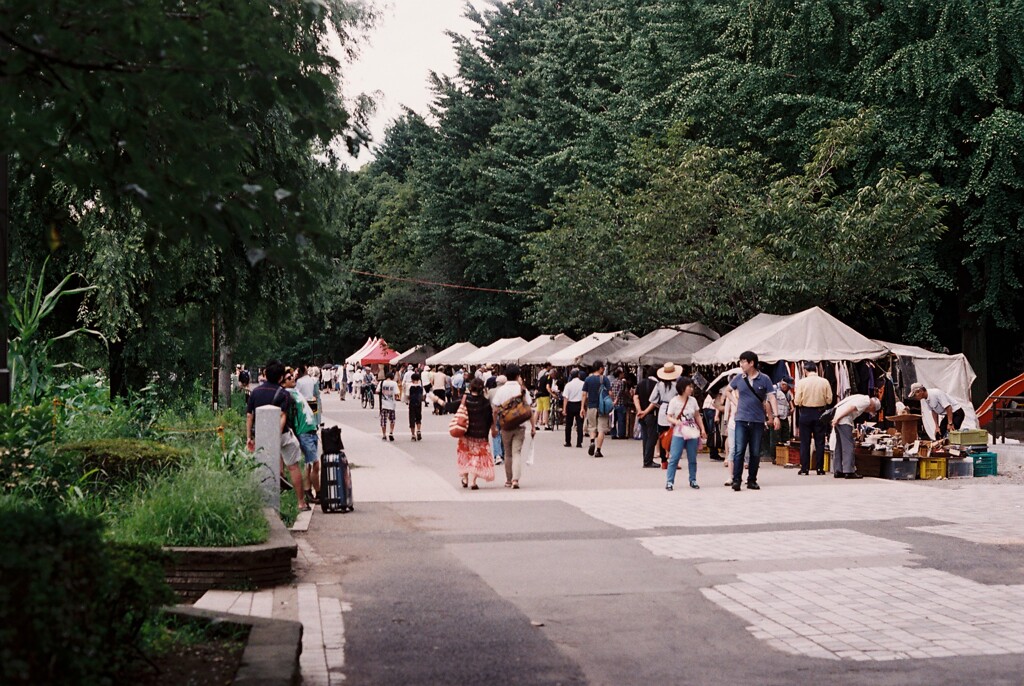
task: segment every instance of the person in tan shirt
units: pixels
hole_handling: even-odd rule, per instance
[[[815,467],[817,475],[824,475],[824,446],[826,431],[825,427],[819,427],[818,420],[822,413],[833,401],[833,392],[829,382],[817,374],[817,365],[813,362],[804,362],[806,375],[797,382],[794,401],[798,414],[797,418],[800,437],[800,468],[798,475],[809,475],[812,439],[815,447]]]

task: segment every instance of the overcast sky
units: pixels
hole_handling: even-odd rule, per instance
[[[451,41],[444,31],[450,30],[469,36],[474,25],[463,17],[465,0],[379,0],[378,6],[385,4],[377,26],[363,46],[358,61],[344,70],[344,92],[347,98],[359,93],[376,93],[377,113],[371,126],[375,142],[381,141],[388,124],[401,114],[402,105],[426,116],[430,101],[429,76],[431,71],[451,75],[455,68],[455,57]],[[371,159],[372,153],[363,152],[357,160],[349,160],[350,167],[357,168]],[[475,0],[473,5],[482,8],[488,4],[486,0]]]

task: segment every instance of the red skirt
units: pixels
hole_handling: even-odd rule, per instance
[[[468,438],[464,436],[459,438],[457,447],[458,473],[462,475],[475,475],[480,479],[489,482],[495,480],[494,463],[491,451],[489,439]]]

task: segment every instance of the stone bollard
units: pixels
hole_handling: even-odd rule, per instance
[[[255,414],[255,455],[261,466],[257,473],[257,477],[264,492],[264,500],[266,505],[280,511],[280,500],[281,410],[276,406],[267,405],[257,408]]]

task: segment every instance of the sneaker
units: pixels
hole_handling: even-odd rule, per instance
[[[760,490],[760,486],[755,482],[747,482],[747,489],[750,490]],[[740,490],[737,487],[736,490]]]
[[[671,483],[667,483],[665,489],[668,491],[673,491],[673,484]]]
[[[501,458],[496,458],[493,465],[498,466],[503,464],[503,459]]]
[[[697,481],[690,481],[690,485],[691,489],[699,490],[699,485],[695,482]]]
[[[595,455],[596,445],[594,441],[591,441],[588,450],[588,454],[592,456]]]
[[[392,442],[396,441],[395,440],[393,433],[388,436],[388,440]]]
[[[849,473],[845,474],[845,478],[848,479],[862,479],[865,477],[864,476],[855,472],[851,473]]]
[[[600,449],[597,449],[592,455],[596,458],[601,458],[604,456],[603,455]]]

